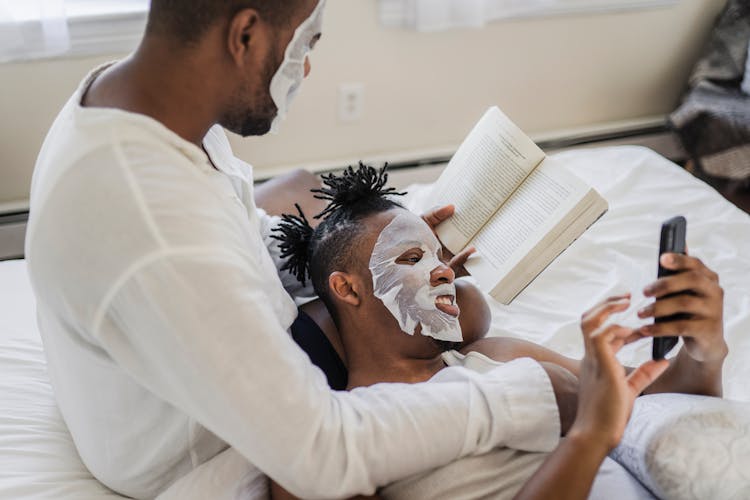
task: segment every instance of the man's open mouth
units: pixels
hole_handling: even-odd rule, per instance
[[[458,317],[460,312],[459,307],[455,303],[455,296],[451,295],[441,295],[435,298],[435,305],[438,310],[453,317]]]

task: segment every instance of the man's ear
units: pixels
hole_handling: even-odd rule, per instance
[[[338,271],[330,274],[328,282],[331,293],[334,298],[355,307],[359,306],[361,302],[361,297],[358,291],[360,288],[357,283],[356,277],[350,274]]]
[[[227,45],[230,55],[237,66],[244,66],[252,53],[260,35],[260,20],[258,12],[253,9],[248,8],[241,10],[231,18],[227,35]]]

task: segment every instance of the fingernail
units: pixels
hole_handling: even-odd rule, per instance
[[[646,325],[641,327],[641,331],[646,334],[648,334],[652,333],[653,329],[653,326],[649,325]]]
[[[654,292],[654,288],[651,286],[647,286],[649,287],[644,288],[643,292],[645,296],[649,296],[653,295]]]

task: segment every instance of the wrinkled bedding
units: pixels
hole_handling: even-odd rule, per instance
[[[571,151],[557,156],[568,168],[596,188],[610,203],[610,211],[566,250],[507,307],[493,302],[492,335],[507,335],[530,340],[575,357],[583,354],[578,323],[581,313],[603,298],[624,291],[638,292],[655,277],[659,227],[662,220],[680,213],[688,218],[688,249],[719,272],[725,292],[726,335],[731,351],[724,370],[726,397],[750,402],[750,363],[746,362],[750,354],[750,217],[723,199],[717,192],[652,151],[635,146],[595,150]],[[0,262],[0,498],[100,499],[122,498],[100,485],[88,472],[78,456],[55,404],[45,365],[44,357],[34,318],[34,304],[23,261]],[[222,482],[221,470],[212,471],[210,462],[176,486],[169,498],[216,498],[216,484]],[[649,341],[624,348],[620,360],[634,365],[650,356]],[[408,201],[414,209],[429,207],[429,186],[414,187]],[[242,469],[234,467],[225,476],[226,481],[244,481],[244,491],[254,491],[260,478],[243,476]],[[618,319],[625,324],[637,324],[635,312],[646,300],[636,292],[633,307]]]

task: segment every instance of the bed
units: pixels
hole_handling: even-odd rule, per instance
[[[750,401],[750,334],[750,217],[726,201],[717,192],[656,153],[636,146],[564,152],[558,156],[571,170],[599,190],[610,203],[610,211],[554,261],[509,307],[492,301],[493,319],[491,335],[507,335],[531,340],[574,357],[582,354],[578,324],[581,313],[602,298],[625,290],[635,292],[633,307],[618,319],[625,324],[636,324],[634,311],[646,301],[638,292],[655,277],[659,225],[661,221],[678,213],[687,216],[689,253],[699,256],[720,274],[725,294],[725,334],[731,350],[724,369],[725,397],[739,401]],[[100,485],[87,471],[79,457],[57,409],[46,371],[44,355],[35,320],[33,296],[26,275],[24,261],[0,262],[0,498],[108,499],[123,498]],[[624,348],[620,359],[633,365],[650,357],[650,345],[647,341]],[[429,185],[413,186],[407,204],[416,211],[429,206]]]

